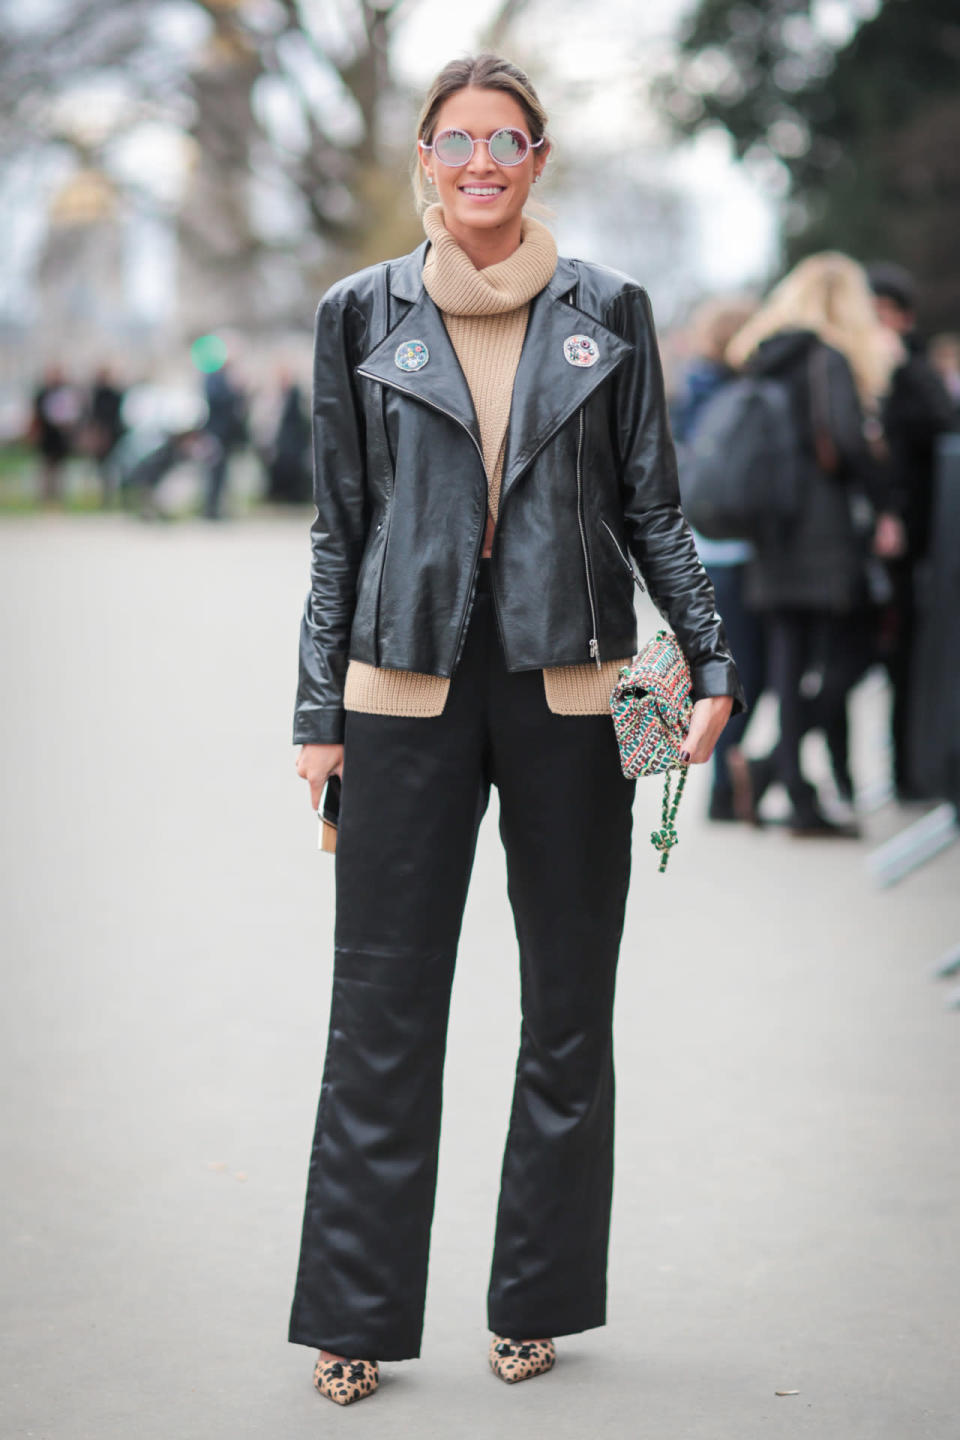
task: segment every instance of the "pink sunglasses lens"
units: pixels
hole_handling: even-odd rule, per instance
[[[518,164],[525,158],[529,148],[526,136],[520,131],[508,128],[501,128],[491,137],[489,143],[490,156],[499,164],[509,166]]]
[[[434,148],[437,159],[446,165],[457,166],[465,164],[471,157],[473,146],[472,138],[462,130],[451,129],[442,132],[435,137]]]

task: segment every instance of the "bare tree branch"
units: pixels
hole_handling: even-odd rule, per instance
[[[186,204],[177,217],[179,243],[198,260],[231,267],[249,265],[258,247],[264,254],[284,247],[261,237],[250,207],[251,182],[255,177],[295,196],[313,234],[332,249],[349,246],[354,252],[383,242],[379,237],[404,232],[407,208],[394,147],[383,139],[381,115],[397,96],[390,61],[394,29],[420,0],[330,0],[329,23],[336,26],[337,42],[329,43],[301,0],[280,0],[266,18],[249,19],[243,6],[226,6],[216,0],[190,0],[211,26],[209,39],[187,55],[157,22],[165,7],[162,0],[62,0],[53,21],[6,28],[0,39],[0,162],[29,148],[68,148],[81,163],[104,170],[139,213],[170,213],[141,177],[132,181],[117,168],[118,145],[148,119],[191,137],[195,152]],[[346,140],[312,90],[308,72],[290,63],[289,42],[299,42],[307,61],[342,86],[345,104],[355,104],[360,121],[357,136]],[[276,133],[269,115],[253,104],[252,90],[264,77],[275,77],[295,104],[306,141],[302,145]],[[113,95],[119,78],[126,99],[91,126],[72,98],[106,85]]]

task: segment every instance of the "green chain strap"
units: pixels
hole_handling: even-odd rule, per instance
[[[674,793],[671,798],[670,781],[672,771],[668,770],[665,775],[662,809],[661,829],[651,833],[651,843],[661,853],[659,873],[665,873],[671,849],[679,842],[675,824],[676,815],[686,782],[687,766],[679,766],[679,776]]]

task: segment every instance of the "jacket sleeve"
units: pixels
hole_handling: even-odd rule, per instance
[[[315,519],[311,528],[311,585],[304,608],[300,639],[299,678],[293,733],[294,743],[341,743],[344,729],[343,694],[358,572],[365,541],[367,520],[363,414],[352,369],[362,341],[363,318],[337,286],[322,300],[316,316],[312,410]]]
[[[746,708],[743,692],[716,605],[713,587],[699,559],[692,533],[680,510],[676,457],[669,425],[661,365],[648,296],[640,287],[631,287],[616,297],[605,322],[634,348],[618,369],[615,386],[615,417],[626,530],[632,551],[655,605],[675,633],[691,667],[694,699],[728,695],[734,697],[734,714]]]
[[[821,381],[826,424],[838,458],[838,478],[850,487],[866,496],[876,512],[895,508],[892,466],[872,451],[866,436],[866,418],[849,363],[840,352],[828,346],[820,346],[813,363],[822,362]],[[818,407],[814,396],[814,414]]]

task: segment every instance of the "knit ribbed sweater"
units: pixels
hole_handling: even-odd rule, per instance
[[[531,299],[547,286],[556,269],[557,251],[553,237],[542,224],[526,216],[522,222],[522,244],[504,261],[478,271],[444,225],[442,207],[434,204],[425,212],[424,227],[431,244],[422,270],[425,289],[439,309],[474,401],[487,477],[489,511],[483,553],[488,556],[497,519],[504,452],[515,376],[525,336]],[[380,669],[358,661],[349,662],[344,699],[345,709],[367,713],[426,718],[442,714],[451,680],[414,672]],[[600,668],[589,664],[544,669],[546,701],[552,711],[565,715],[606,713],[618,670],[627,660],[606,661]]]

